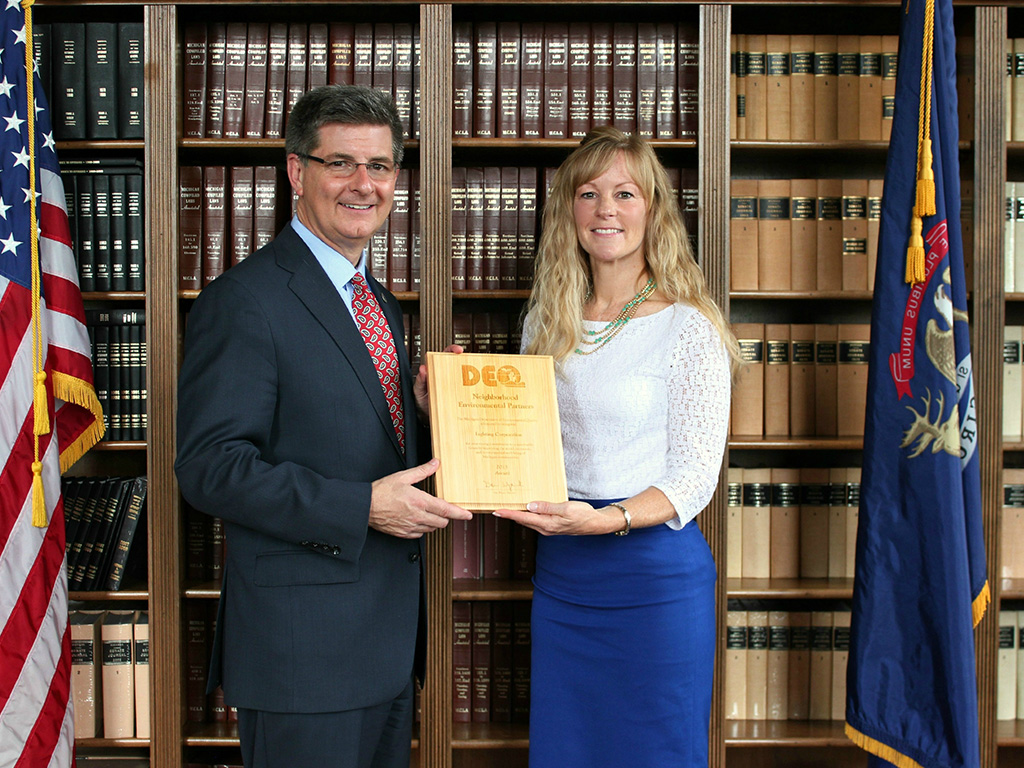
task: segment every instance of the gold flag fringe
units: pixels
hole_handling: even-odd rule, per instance
[[[987,580],[972,604],[972,610],[973,626],[975,627],[979,624],[985,613],[991,601],[991,595],[989,583]]]
[[[102,408],[95,393],[93,386],[82,380],[64,373],[53,372],[55,397],[88,410],[94,417],[93,423],[80,434],[72,443],[61,450],[60,457],[60,472],[65,472],[102,438],[105,432]]]
[[[855,729],[847,722],[844,729],[847,737],[862,749],[891,763],[899,768],[923,768],[919,763],[889,746],[867,736]]]

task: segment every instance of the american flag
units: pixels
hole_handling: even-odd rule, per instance
[[[16,0],[5,0],[0,41],[0,767],[41,768],[73,764],[73,715],[70,695],[70,638],[65,567],[65,531],[59,475],[102,436],[102,415],[94,392],[89,343],[70,240],[70,232],[46,101],[36,74],[30,93],[26,64],[31,37],[31,19]],[[40,368],[46,379],[37,381]]]

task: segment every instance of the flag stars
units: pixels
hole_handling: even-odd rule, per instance
[[[11,253],[17,255],[17,248],[23,243],[15,240],[13,233],[5,240],[0,240],[0,244],[3,246],[0,253]]]
[[[25,121],[19,118],[18,118],[16,110],[12,115],[2,118],[8,123],[4,131],[9,131],[13,130],[20,133],[20,127]]]
[[[24,45],[26,42],[26,28],[24,24],[20,30],[15,30],[15,35],[16,37],[15,42]]]
[[[20,152],[11,152],[15,159],[14,166],[21,165],[28,169],[30,156],[23,147]]]
[[[12,206],[4,203],[2,197],[0,197],[0,217],[7,221],[7,212]]]
[[[20,0],[7,0],[7,4],[5,10],[9,10],[13,8],[18,8],[20,5]]]
[[[51,130],[51,132],[42,134],[43,136],[43,140],[42,147],[55,152],[55,142],[53,138],[53,134]]]
[[[30,189],[26,188],[21,188],[25,195],[23,202],[28,203],[30,199],[31,194]],[[37,199],[41,196],[41,192],[38,191],[34,194]]]
[[[7,81],[6,74],[0,82],[0,91],[6,98],[10,98],[11,92],[15,86]]]

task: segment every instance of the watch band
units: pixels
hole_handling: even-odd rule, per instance
[[[615,502],[611,502],[609,505],[617,508],[622,511],[625,521],[625,528],[619,531],[615,532],[615,535],[620,536],[625,536],[629,534],[631,529],[631,523],[632,517],[630,512],[622,504]]]

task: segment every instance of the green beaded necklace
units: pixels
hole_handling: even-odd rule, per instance
[[[605,345],[620,332],[625,325],[634,317],[640,305],[652,295],[657,286],[653,277],[648,279],[647,283],[630,301],[625,304],[616,317],[599,330],[595,331],[583,329],[584,337],[580,340],[581,344],[593,346],[585,351],[577,347],[574,354],[583,355],[592,354]],[[591,297],[592,292],[588,291],[584,303]]]

